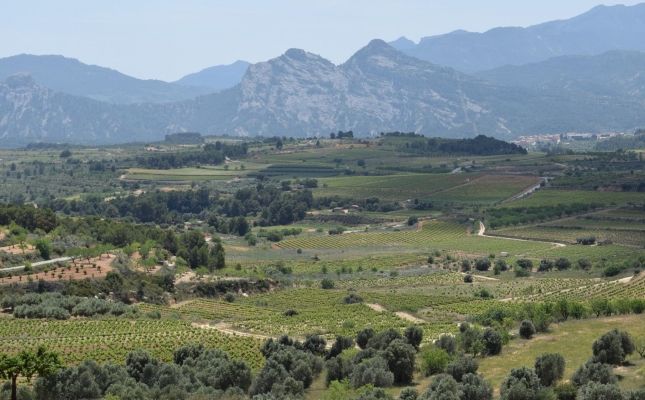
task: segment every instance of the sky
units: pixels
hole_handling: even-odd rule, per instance
[[[109,67],[139,78],[173,81],[185,75],[213,65],[227,64],[239,59],[256,62],[274,58],[290,48],[301,48],[320,55],[340,64],[372,39],[379,38],[390,41],[402,36],[418,41],[421,37],[445,33],[458,29],[480,32],[498,26],[525,26],[556,19],[570,18],[600,4],[598,0],[320,0],[174,0],[3,0],[0,4],[0,58],[22,53],[37,54],[59,54],[78,59],[86,63]],[[620,4],[633,5],[641,0],[618,2],[606,1],[605,5]]]

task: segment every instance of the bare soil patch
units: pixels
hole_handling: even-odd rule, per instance
[[[51,267],[48,272],[40,272],[27,275],[25,274],[8,277],[0,278],[0,284],[6,284],[25,283],[30,280],[35,281],[41,280],[46,281],[76,280],[104,278],[108,272],[113,270],[111,266],[116,257],[111,254],[106,256],[94,258],[88,260],[84,259],[71,262],[65,267]]]
[[[425,323],[426,321],[417,317],[414,316],[406,312],[398,311],[400,312],[395,312],[395,315],[400,318],[407,321],[414,323]]]

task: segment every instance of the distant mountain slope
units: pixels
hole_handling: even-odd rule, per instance
[[[186,86],[201,87],[212,89],[214,91],[219,91],[230,88],[238,84],[249,67],[250,63],[239,60],[231,64],[215,66],[207,68],[195,73],[187,75],[173,83]]]
[[[494,83],[405,55],[380,40],[374,40],[339,67],[319,56],[294,48],[277,58],[250,66],[239,85],[227,90],[175,103],[118,105],[65,94],[42,87],[26,76],[12,76],[0,85],[0,145],[45,141],[51,142],[100,143],[161,139],[166,133],[188,131],[206,134],[311,136],[328,134],[333,131],[350,129],[360,135],[391,131],[406,131],[444,137],[470,137],[483,134],[500,138],[510,138],[523,134],[550,132],[621,130],[645,126],[645,107],[635,97],[621,92],[607,94],[532,85],[525,87]]]
[[[84,64],[78,60],[54,55],[39,56],[33,55],[19,55],[0,59],[0,82],[12,75],[20,73],[29,73],[39,85],[60,92],[117,104],[174,102],[193,98],[211,92],[209,88],[188,87],[156,80],[143,80],[131,77],[114,70],[102,67]]]
[[[61,93],[37,85],[29,75],[13,75],[0,84],[0,143],[6,146],[16,145],[39,141],[76,143],[80,144],[111,143],[158,138],[164,127],[155,116],[164,114],[150,113],[150,109],[154,110],[156,106],[134,106],[116,105]]]
[[[645,53],[630,51],[611,51],[600,55],[592,56],[563,56],[536,63],[519,66],[508,66],[478,73],[477,76],[496,84],[555,92],[567,92],[581,96],[597,96],[628,97],[638,102],[645,104]]]
[[[418,58],[466,72],[482,71],[506,65],[519,65],[542,61],[553,57],[565,55],[595,55],[611,50],[632,50],[645,51],[645,3],[633,6],[598,6],[585,13],[570,19],[549,22],[524,28],[516,27],[506,27],[496,28],[483,33],[459,31],[441,35],[422,38],[416,46],[411,47],[407,41],[399,39],[391,44],[407,54]]]

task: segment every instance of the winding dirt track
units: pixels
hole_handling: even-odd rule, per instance
[[[550,244],[555,247],[566,247],[566,244],[555,242],[551,242],[539,240],[535,240],[516,238],[506,237],[502,236],[486,235],[485,232],[486,228],[484,224],[479,220],[479,228],[477,236],[484,237],[499,239],[519,241],[528,242],[545,243]]]

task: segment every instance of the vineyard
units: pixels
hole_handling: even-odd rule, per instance
[[[551,240],[574,244],[578,238],[593,236],[599,242],[607,242],[630,246],[645,247],[645,212],[637,209],[614,209],[606,210],[579,216],[560,219],[535,225],[504,228],[493,231],[492,234],[519,238],[543,240]]]
[[[471,180],[476,179],[479,175],[447,174],[402,174],[400,175],[372,176],[358,176],[321,179],[319,188],[314,191],[315,196],[339,196],[344,197],[350,195],[360,198],[378,197],[385,200],[395,200],[400,201],[410,199],[427,199],[437,192],[467,183]]]
[[[76,364],[86,359],[93,359],[100,363],[109,362],[121,363],[129,352],[138,349],[144,349],[162,360],[170,361],[175,348],[183,344],[201,343],[207,347],[221,349],[228,352],[232,357],[244,360],[255,368],[261,367],[263,359],[259,351],[260,341],[249,338],[226,335],[213,330],[209,330],[192,327],[188,322],[172,320],[131,320],[121,319],[56,321],[50,320],[24,320],[4,317],[0,326],[0,335],[3,339],[3,351],[12,354],[17,353],[24,349],[36,349],[40,344],[60,353],[66,364]]]

